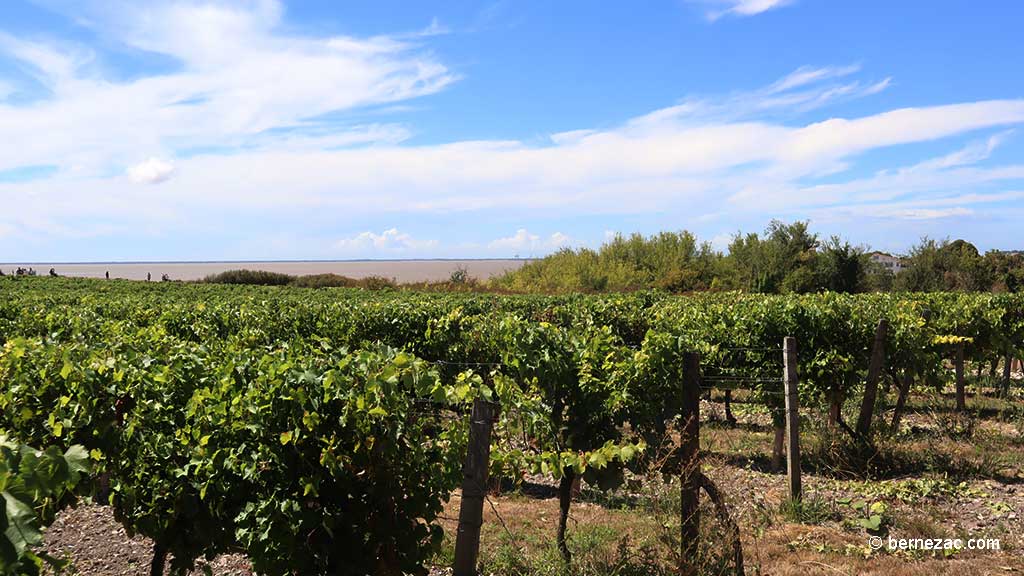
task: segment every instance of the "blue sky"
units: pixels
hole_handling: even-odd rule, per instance
[[[622,2],[446,2],[295,0],[6,0],[0,29],[0,261],[74,261],[537,256],[563,246],[598,246],[609,234],[687,229],[722,248],[735,231],[759,231],[772,219],[810,219],[814,230],[889,251],[902,251],[923,236],[968,238],[982,248],[1024,248],[1019,224],[1024,216],[1024,79],[1019,72],[1024,43],[1013,26],[1024,20],[1024,4],[959,1],[693,0]]]

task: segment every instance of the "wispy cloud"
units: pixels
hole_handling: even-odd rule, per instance
[[[686,0],[692,3],[702,4],[708,7],[705,15],[709,20],[714,21],[726,16],[735,16],[739,17],[755,15],[794,3],[796,0]]]
[[[795,125],[770,121],[755,111],[794,94],[805,94],[789,106],[827,95],[836,80],[845,81],[857,72],[854,68],[802,69],[759,90],[659,110],[610,129],[586,129],[554,136],[546,146],[513,141],[474,141],[422,146],[402,145],[400,136],[368,135],[343,148],[320,146],[337,136],[309,134],[296,143],[293,137],[266,137],[259,146],[240,149],[232,153],[197,153],[174,159],[175,176],[142,197],[99,174],[77,175],[70,167],[50,180],[25,185],[0,185],[0,199],[62,219],[101,218],[118,222],[151,217],[159,227],[194,225],[188,214],[228,214],[240,207],[300,215],[334,210],[350,219],[390,213],[529,212],[544,209],[569,214],[634,214],[659,212],[685,206],[701,206],[693,215],[754,211],[803,210],[801,216],[825,206],[839,214],[839,208],[869,201],[881,206],[913,196],[921,201],[912,211],[875,210],[872,215],[889,218],[919,218],[933,193],[1024,178],[1024,168],[1012,165],[981,168],[972,165],[986,159],[1009,134],[1004,130],[945,156],[883,171],[872,177],[852,176],[837,183],[816,183],[822,174],[835,176],[855,163],[858,155],[879,148],[933,141],[980,130],[1024,124],[1024,100],[997,100],[893,110],[871,115]],[[544,238],[524,230],[489,244],[493,252],[551,249],[563,243],[559,238]],[[341,240],[337,248],[424,247],[394,230]],[[721,113],[725,103],[745,103],[730,115]],[[982,200],[966,198],[964,209]],[[223,142],[227,136],[218,133],[211,142]]]
[[[869,76],[856,65],[803,67],[758,89],[719,95],[693,95],[615,126],[583,126],[536,140],[478,140],[414,146],[408,139],[416,127],[386,122],[356,125],[338,119],[351,110],[399,105],[446,88],[457,78],[424,44],[430,36],[322,37],[303,35],[285,26],[279,1],[237,0],[217,4],[162,0],[153,3],[46,0],[127,47],[165,54],[180,64],[171,71],[125,81],[106,77],[89,48],[42,43],[36,39],[0,35],[0,49],[45,81],[48,93],[31,102],[0,101],[0,172],[32,166],[56,166],[44,179],[0,182],[0,205],[19,207],[20,214],[0,213],[0,225],[13,237],[65,238],[78,234],[217,232],[241,211],[279,223],[279,229],[305,229],[308,221],[334,214],[339,229],[353,230],[353,222],[396,222],[396,227],[358,225],[359,234],[322,240],[324,249],[347,255],[424,254],[438,248],[405,223],[425,221],[424,215],[516,218],[525,228],[479,246],[493,255],[550,250],[571,242],[566,234],[529,232],[538,213],[558,220],[548,230],[576,231],[560,224],[587,215],[684,214],[695,221],[716,214],[724,227],[743,215],[805,216],[824,213],[900,221],[983,213],[1024,181],[1024,164],[997,164],[1000,147],[1024,121],[1024,100],[982,100],[834,115],[838,104],[861,98],[860,111],[891,81]],[[946,147],[942,153],[866,171],[862,158],[869,151],[926,144]],[[162,182],[143,190],[136,182]],[[45,222],[26,217],[45,214]]]
[[[839,103],[875,95],[889,87],[892,79],[866,80],[850,78],[862,70],[859,64],[846,66],[802,67],[765,87],[726,95],[701,96],[691,96],[676,105],[658,110],[633,120],[633,125],[659,124],[670,120],[726,123],[748,118],[764,119],[768,117],[792,116]]]
[[[325,115],[367,106],[400,102],[437,92],[457,78],[432,55],[419,49],[416,39],[392,37],[305,36],[286,31],[282,25],[283,6],[276,0],[238,0],[219,3],[161,0],[151,2],[46,0],[47,6],[64,12],[103,35],[132,49],[163,54],[181,63],[176,71],[123,82],[103,76],[95,55],[88,47],[50,43],[0,32],[0,54],[14,59],[50,93],[32,102],[17,106],[0,101],[0,125],[4,125],[8,144],[0,144],[0,170],[25,164],[60,163],[83,173],[102,174],[119,165],[124,170],[150,157],[166,157],[181,149],[264,145],[270,139],[293,141],[297,133],[320,141],[320,149],[343,145],[354,140],[344,132],[379,136],[392,143],[402,127],[367,127],[330,124],[315,120]],[[436,21],[423,31],[432,35],[442,32]],[[43,132],[50,138],[27,137]]]

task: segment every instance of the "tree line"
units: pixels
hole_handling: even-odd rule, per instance
[[[810,230],[808,221],[787,223],[775,220],[761,233],[736,233],[725,251],[714,250],[710,242],[701,242],[689,231],[659,233],[654,235],[617,235],[598,248],[564,248],[544,258],[532,261],[491,281],[493,286],[515,291],[538,292],[582,291],[587,292],[618,291],[655,288],[677,293],[701,291],[738,290],[751,293],[811,293],[829,291],[845,293],[907,291],[1018,292],[1024,290],[1024,253],[993,250],[981,254],[975,246],[964,240],[923,238],[899,259],[900,269],[889,268],[873,259],[869,247],[853,245],[838,236],[824,238]]]

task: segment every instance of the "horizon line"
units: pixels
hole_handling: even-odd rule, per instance
[[[370,258],[348,259],[281,259],[259,260],[149,260],[127,261],[42,261],[0,262],[3,266],[16,265],[102,265],[159,264],[230,264],[234,263],[243,264],[251,263],[255,264],[268,263],[350,263],[373,262],[459,262],[466,261],[470,262],[491,261],[525,261],[539,259],[538,257],[494,257],[490,258]]]

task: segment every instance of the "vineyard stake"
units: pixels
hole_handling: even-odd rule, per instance
[[[696,576],[698,572],[697,558],[698,552],[700,519],[699,510],[700,471],[699,450],[699,398],[701,386],[700,357],[699,353],[685,353],[684,364],[682,400],[680,451],[681,480],[680,484],[681,508],[680,557],[679,572],[680,576]]]
[[[855,430],[859,438],[867,440],[869,433],[877,397],[878,381],[881,375],[885,358],[885,341],[889,325],[887,320],[883,318],[878,323],[876,328],[869,366],[865,390],[858,419]]]
[[[1011,368],[1012,356],[1008,351],[1005,356],[1005,360],[1003,368],[1001,387],[1002,387],[1002,397],[1008,397],[1010,391],[1011,375]]]
[[[956,402],[956,411],[961,412],[966,411],[965,394],[964,361],[964,345],[962,341],[956,344],[955,359],[955,382],[956,390],[955,394]]]
[[[783,343],[783,355],[785,398],[787,448],[787,473],[791,500],[800,500],[802,496],[799,433],[799,405],[796,339],[792,337],[785,337]]]
[[[903,410],[913,381],[913,372],[909,367],[904,369],[902,385],[900,385],[898,397],[896,402],[890,427],[893,434],[898,434]]]
[[[493,423],[497,414],[497,405],[477,398],[473,403],[469,435],[469,444],[463,469],[464,477],[461,490],[460,507],[453,572],[454,576],[476,576],[476,563],[480,545],[480,533],[483,520],[483,506],[487,491],[490,445]]]

